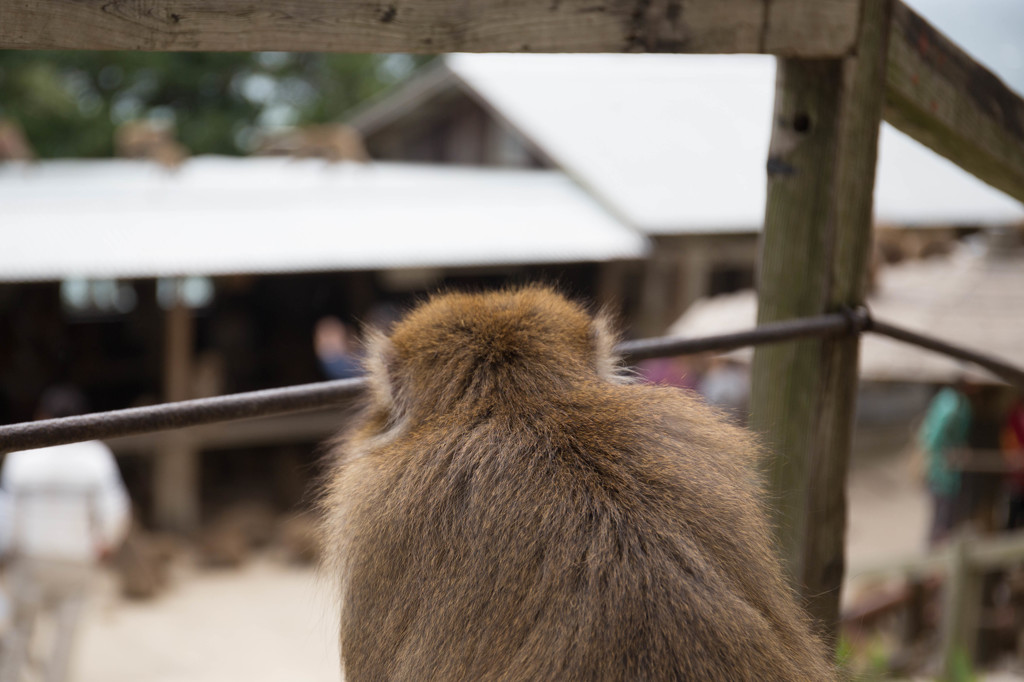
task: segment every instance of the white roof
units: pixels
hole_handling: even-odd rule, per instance
[[[950,256],[907,262],[885,268],[880,272],[877,289],[867,300],[873,315],[881,320],[958,345],[995,356],[1017,366],[1024,366],[1024,325],[1020,313],[1024,308],[1024,254],[988,256],[981,250],[967,246],[958,249]],[[860,374],[867,379],[932,382],[951,382],[970,368],[964,363],[940,354],[874,334],[865,334],[861,345]],[[750,290],[698,301],[669,329],[670,335],[690,337],[728,333],[754,327],[757,307],[756,293]],[[977,378],[992,381],[991,375],[978,367],[969,372]],[[752,353],[747,349],[734,354],[737,359],[749,359]]]
[[[651,234],[751,231],[761,229],[766,197],[766,164],[773,106],[775,58],[755,55],[557,55],[459,54],[445,57],[447,68],[512,126],[631,225]],[[982,182],[885,124],[882,130],[876,191],[876,218],[879,222],[916,225],[1003,224],[1024,220],[1024,206]]]
[[[173,171],[148,161],[109,159],[0,164],[0,237],[0,281],[54,280],[69,277],[123,278],[205,274],[262,273],[528,263],[599,261],[642,257],[648,249],[645,237],[627,229],[561,172],[489,169],[390,163],[338,163],[280,158],[205,157],[194,157]]]

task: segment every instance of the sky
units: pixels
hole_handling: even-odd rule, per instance
[[[1019,93],[1024,94],[1024,0],[903,0],[907,4],[979,61],[1001,77],[1005,83]]]

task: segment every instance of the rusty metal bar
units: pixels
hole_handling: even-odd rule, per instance
[[[686,338],[662,337],[623,342],[616,349],[629,363],[645,359],[716,351],[721,352],[749,346],[780,342],[798,338],[835,336],[862,331],[869,322],[866,311],[855,311],[848,314],[837,313],[765,324],[754,329],[735,333],[690,339]]]
[[[364,378],[353,378],[235,394],[69,417],[0,426],[0,452],[37,448],[93,439],[102,439],[195,426],[205,424],[310,410],[344,402],[360,393],[366,387]],[[783,321],[736,333],[689,339],[663,337],[624,342],[615,349],[629,362],[652,358],[715,351],[723,351],[808,337],[836,336],[870,331],[980,365],[1024,391],[1024,370],[987,355],[965,349],[873,319],[865,308],[852,311]]]
[[[0,426],[0,452],[37,448],[86,440],[100,439],[173,429],[212,423],[309,410],[344,401],[360,392],[366,383],[361,377],[234,394],[68,417]]]
[[[365,380],[357,378],[250,392],[63,418],[0,426],[0,452],[36,448],[92,439],[100,439],[180,428],[211,423],[309,410],[344,401],[363,389]],[[723,351],[756,344],[778,342],[806,336],[819,336],[849,333],[864,326],[866,319],[859,324],[852,323],[849,315],[836,314],[770,324],[744,332],[694,339],[665,337],[625,342],[616,349],[629,362],[656,357],[689,354],[717,350]]]
[[[900,327],[869,318],[869,323],[866,330],[907,343],[981,366],[1013,385],[1019,390],[1024,391],[1024,370],[992,356],[962,348],[925,335],[910,331]]]

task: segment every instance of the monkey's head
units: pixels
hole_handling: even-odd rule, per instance
[[[367,363],[374,406],[390,411],[392,419],[437,415],[452,410],[489,411],[528,396],[547,395],[598,378],[614,379],[617,361],[613,354],[614,339],[603,317],[593,318],[580,306],[544,287],[530,287],[516,290],[485,293],[451,293],[434,296],[405,317],[388,337],[378,335],[370,340]]]

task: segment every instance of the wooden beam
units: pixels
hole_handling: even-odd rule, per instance
[[[991,537],[971,538],[968,555],[968,562],[971,568],[975,570],[987,571],[1011,568],[1024,562],[1024,531],[1019,530]]]
[[[899,129],[993,186],[1024,202],[1024,100],[998,78],[901,2],[895,8],[890,39],[886,94],[885,119]]]
[[[839,60],[779,60],[773,130],[768,163],[768,197],[760,263],[758,324],[835,311],[863,302],[871,237],[871,210],[892,0],[865,0],[857,56]],[[762,434],[771,454],[766,463],[770,502],[781,555],[823,635],[834,643],[839,614],[839,592],[843,576],[846,515],[845,485],[857,381],[858,337],[813,339],[756,348],[753,369],[751,426]]]
[[[850,53],[856,38],[859,0],[571,0],[284,0],[277,2],[237,0],[0,0],[0,49],[69,49],[167,51],[297,51],[438,53],[447,52],[678,52],[723,53],[764,52],[803,57],[833,57]]]
[[[198,450],[187,434],[180,430],[174,430],[160,435],[153,467],[153,485],[154,489],[153,508],[155,521],[161,528],[186,533],[196,531],[200,520],[200,462]],[[164,336],[164,399],[169,402],[189,399],[191,395],[192,360],[194,340],[194,322],[191,310],[180,299],[166,312]]]
[[[1016,530],[997,535],[978,537],[968,537],[969,547],[966,561],[971,569],[985,571],[1005,569],[1024,562],[1024,531]],[[858,567],[855,571],[856,578],[874,580],[886,577],[902,577],[910,579],[926,578],[942,572],[950,566],[952,561],[949,556],[952,543],[922,555]]]
[[[943,588],[943,610],[941,624],[942,673],[939,678],[950,682],[963,678],[962,670],[973,668],[979,633],[979,622],[983,590],[982,575],[970,565],[970,557],[973,541],[967,535],[961,534],[952,540],[948,555],[949,563],[945,584]]]

